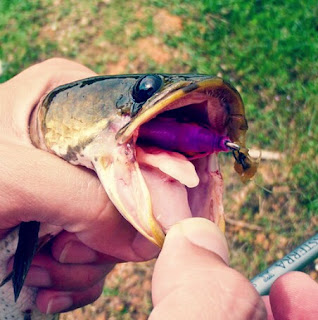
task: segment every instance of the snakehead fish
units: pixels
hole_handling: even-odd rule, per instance
[[[257,164],[249,156],[245,144],[245,136],[248,128],[243,103],[239,94],[232,86],[220,78],[202,75],[185,75],[152,74],[144,75],[96,76],[61,86],[51,91],[33,111],[30,121],[30,136],[34,146],[59,156],[71,164],[84,166],[95,171],[111,200],[121,214],[145,237],[161,248],[166,232],[173,224],[182,219],[193,216],[204,217],[213,221],[223,230],[225,226],[222,201],[223,183],[217,159],[217,153],[232,151],[235,157],[234,168],[243,181],[250,179],[256,172]],[[13,275],[6,278],[6,282],[0,289],[0,320],[14,319],[51,320],[54,316],[40,314],[34,305],[36,289],[22,286],[37,245],[37,231],[32,231],[35,235],[29,240],[30,230],[38,227],[36,222],[21,224],[19,237],[17,229],[0,242],[1,251],[7,253],[0,258],[1,277],[6,277],[6,261],[14,254],[17,242],[19,242],[15,260]],[[39,235],[45,235],[45,231],[41,230]],[[32,248],[26,251],[26,245]],[[11,277],[14,288],[14,295],[12,288]]]

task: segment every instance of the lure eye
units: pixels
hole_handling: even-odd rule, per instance
[[[147,75],[138,80],[133,89],[133,93],[132,94],[135,101],[135,102],[140,103],[147,101],[149,98],[161,88],[163,82],[160,76],[156,75]]]

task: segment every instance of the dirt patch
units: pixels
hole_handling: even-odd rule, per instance
[[[168,61],[172,59],[172,54],[166,46],[157,38],[153,36],[151,36],[146,38],[138,39],[136,49],[136,51],[140,57],[145,59],[150,58],[156,63],[160,64],[164,64],[168,62]]]
[[[170,34],[179,35],[183,29],[182,18],[178,16],[170,14],[167,10],[162,9],[158,11],[158,13],[153,17],[154,24],[156,28],[160,33],[165,34]]]
[[[112,75],[120,74],[124,73],[127,68],[129,61],[127,56],[124,56],[120,58],[120,60],[116,63],[108,63],[106,69],[106,73]]]

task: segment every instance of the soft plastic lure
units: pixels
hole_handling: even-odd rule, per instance
[[[187,155],[197,154],[197,156],[210,154],[222,151],[230,151],[229,147],[225,143],[230,142],[230,138],[215,131],[201,126],[195,123],[184,123],[175,121],[175,119],[167,118],[157,118],[146,123],[140,127],[138,136],[141,143],[161,147],[162,149],[174,151]]]

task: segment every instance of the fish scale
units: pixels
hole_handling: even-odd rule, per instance
[[[38,311],[35,305],[35,300],[37,292],[37,289],[30,287],[24,286],[16,303],[14,300],[14,296],[12,282],[9,281],[0,288],[0,320],[57,320],[59,315],[46,315]],[[18,241],[18,234],[19,228],[17,228],[4,238],[5,239],[0,240],[0,279],[4,279],[8,275],[7,267],[8,261],[15,253]]]

